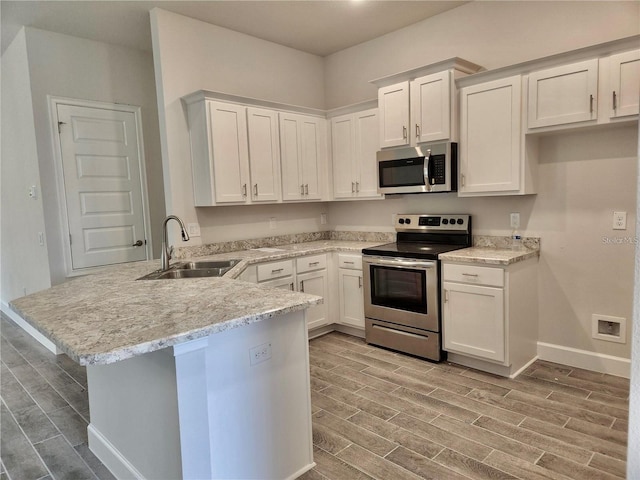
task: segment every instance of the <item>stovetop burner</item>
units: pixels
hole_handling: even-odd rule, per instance
[[[397,214],[396,219],[397,242],[363,249],[363,254],[390,257],[437,260],[439,254],[472,246],[471,227],[471,215],[413,215]]]

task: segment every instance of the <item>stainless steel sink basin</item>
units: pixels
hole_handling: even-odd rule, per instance
[[[172,265],[171,268],[165,271],[156,271],[138,279],[139,280],[183,279],[186,278],[221,277],[242,260],[236,259],[231,260],[217,261],[201,261],[180,263]]]

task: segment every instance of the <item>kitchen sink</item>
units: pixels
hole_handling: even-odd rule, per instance
[[[218,261],[199,261],[180,263],[172,265],[167,271],[155,271],[138,279],[139,280],[151,280],[174,279],[192,278],[221,277],[242,260],[237,259]]]

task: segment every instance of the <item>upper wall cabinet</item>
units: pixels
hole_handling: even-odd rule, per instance
[[[193,176],[195,206],[206,206],[219,204],[246,203],[248,199],[249,177],[249,159],[247,137],[246,107],[207,100],[189,105],[189,126],[191,141]]]
[[[278,122],[277,112],[270,110],[251,107],[247,107],[247,116],[249,158],[251,185],[251,202],[276,202],[281,199],[280,178],[280,152]]]
[[[599,56],[596,49],[593,57],[577,62],[570,62],[544,69],[532,71],[528,76],[527,126],[530,133],[592,125],[626,122],[637,119],[640,93],[640,50],[633,50]],[[566,54],[568,61],[572,54]]]
[[[609,62],[608,69],[610,73],[609,77],[610,101],[608,112],[610,118],[619,118],[639,114],[640,84],[640,49],[609,56]]]
[[[520,75],[464,87],[460,90],[461,104],[461,122],[459,147],[460,157],[460,167],[459,196],[498,195],[513,195],[533,193],[532,167],[524,149],[524,137],[521,126],[521,102],[522,80]]]
[[[528,84],[528,127],[532,128],[566,124],[597,119],[598,59],[592,59],[585,61],[534,72],[529,75]]]
[[[480,66],[455,57],[446,61],[372,81],[379,87],[378,94],[380,141],[380,148],[407,146],[414,146],[421,143],[445,140],[455,140],[457,136],[457,106],[454,79],[481,70]]]
[[[376,154],[378,142],[378,109],[370,109],[359,112],[337,116],[331,119],[331,137],[334,199],[344,199],[382,198],[377,189],[377,167]]]
[[[326,119],[313,116],[279,112],[280,134],[283,201],[321,200],[326,186],[324,181],[327,161],[326,146]]]

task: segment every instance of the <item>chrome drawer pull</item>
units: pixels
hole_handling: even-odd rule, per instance
[[[283,271],[283,268],[278,268],[280,269],[272,269],[271,273],[279,273]]]
[[[472,277],[476,277],[480,276],[478,274],[462,273],[463,276]]]

